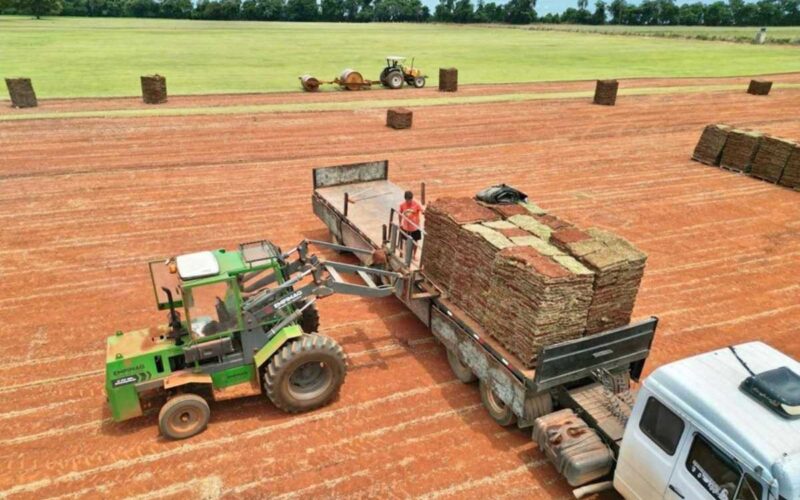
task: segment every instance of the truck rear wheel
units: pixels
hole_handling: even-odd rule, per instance
[[[467,365],[463,364],[456,354],[449,349],[447,349],[447,358],[450,366],[457,379],[466,384],[473,383],[476,379],[476,377],[472,371]]]
[[[494,392],[491,388],[489,384],[481,380],[479,385],[482,403],[488,412],[491,418],[497,423],[502,426],[509,426],[516,423],[517,418],[509,406],[504,403]]]
[[[275,406],[289,413],[295,413],[312,410],[324,406],[338,393],[346,375],[346,364],[344,352],[340,346],[330,338],[317,334],[307,334],[284,345],[271,359],[264,372],[264,386],[267,396]]]
[[[162,407],[159,413],[159,427],[162,435],[170,439],[185,439],[202,432],[207,426],[210,416],[210,409],[207,402],[202,397],[195,394],[181,394],[170,399]]]

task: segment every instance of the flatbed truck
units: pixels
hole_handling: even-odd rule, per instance
[[[356,253],[362,263],[397,273],[401,276],[394,293],[446,349],[448,362],[457,378],[465,383],[478,382],[481,398],[490,416],[500,425],[531,429],[535,442],[575,490],[576,497],[612,487],[626,498],[715,499],[800,499],[800,419],[800,363],[762,343],[755,342],[695,356],[660,367],[633,392],[630,381],[639,382],[652,345],[658,321],[655,316],[602,333],[543,347],[534,369],[528,369],[457,306],[424,273],[414,255],[420,255],[425,241],[415,242],[400,229],[397,211],[405,191],[388,179],[388,160],[313,169],[313,211],[327,227],[333,242],[364,251]],[[425,184],[419,187],[424,205]]]

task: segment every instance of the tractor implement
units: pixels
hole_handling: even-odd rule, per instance
[[[309,74],[303,75],[299,77],[303,90],[310,92],[317,92],[321,85],[332,84],[336,85],[343,90],[365,90],[370,88],[374,85],[381,85],[390,89],[400,89],[404,83],[415,88],[424,88],[427,78],[419,68],[414,68],[413,59],[411,65],[407,66],[403,64],[406,58],[401,56],[387,56],[386,65],[381,72],[379,80],[376,81],[365,79],[361,73],[353,69],[344,69],[339,76],[331,80],[321,80]]]
[[[300,77],[302,87],[305,91],[314,92],[319,90],[320,85],[329,84],[334,84],[343,90],[368,90],[371,86],[381,84],[381,82],[364,79],[363,75],[359,72],[352,69],[345,69],[339,76],[332,80],[327,81],[318,79],[310,75],[304,75]]]
[[[189,438],[205,429],[210,417],[209,399],[227,399],[264,393],[280,409],[293,413],[319,408],[335,397],[344,381],[346,370],[345,353],[334,340],[316,333],[320,323],[315,301],[337,293],[378,298],[394,294],[399,274],[367,267],[325,260],[309,252],[309,245],[361,255],[374,251],[306,239],[285,254],[268,240],[241,244],[236,251],[220,250],[192,253],[150,263],[151,279],[158,309],[169,311],[167,325],[117,334],[107,338],[106,391],[113,420],[120,421],[140,416],[149,408],[160,406],[159,425],[162,435],[172,439]]]

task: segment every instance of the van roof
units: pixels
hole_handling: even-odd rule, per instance
[[[657,369],[645,380],[644,385],[655,394],[663,397],[666,401],[723,448],[734,454],[752,468],[761,465],[780,483],[780,494],[786,498],[800,498],[800,419],[787,419],[767,408],[740,390],[739,385],[750,375],[728,347],[671,363]],[[800,363],[762,342],[753,342],[734,346],[737,353],[755,374],[785,366],[800,375]]]

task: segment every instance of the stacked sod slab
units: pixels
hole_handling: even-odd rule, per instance
[[[758,150],[753,160],[750,175],[757,177],[770,182],[777,183],[780,181],[793,150],[797,150],[797,144],[792,141],[772,136],[764,136],[761,142]]]
[[[595,93],[593,102],[596,104],[612,106],[615,105],[619,84],[617,80],[597,80]]]
[[[695,160],[708,165],[719,166],[736,172],[745,173],[760,179],[785,186],[800,191],[800,145],[794,141],[749,130],[737,129],[723,124],[711,124],[706,126],[691,157]]]
[[[532,368],[542,347],[627,324],[630,320],[637,290],[642,277],[646,256],[624,240],[609,233],[593,229],[583,231],[532,204],[502,205],[486,205],[469,198],[442,198],[427,205],[425,225],[426,235],[420,263],[427,277],[443,290],[455,306],[463,310],[527,367]]]
[[[36,95],[30,78],[5,78],[6,84],[13,107],[20,108],[38,107],[38,103]]]
[[[747,91],[749,94],[756,95],[768,95],[771,89],[772,85],[772,81],[755,80],[751,80]]]
[[[412,111],[405,108],[390,108],[387,112],[387,126],[394,129],[404,129],[411,128],[412,125],[413,115]]]

